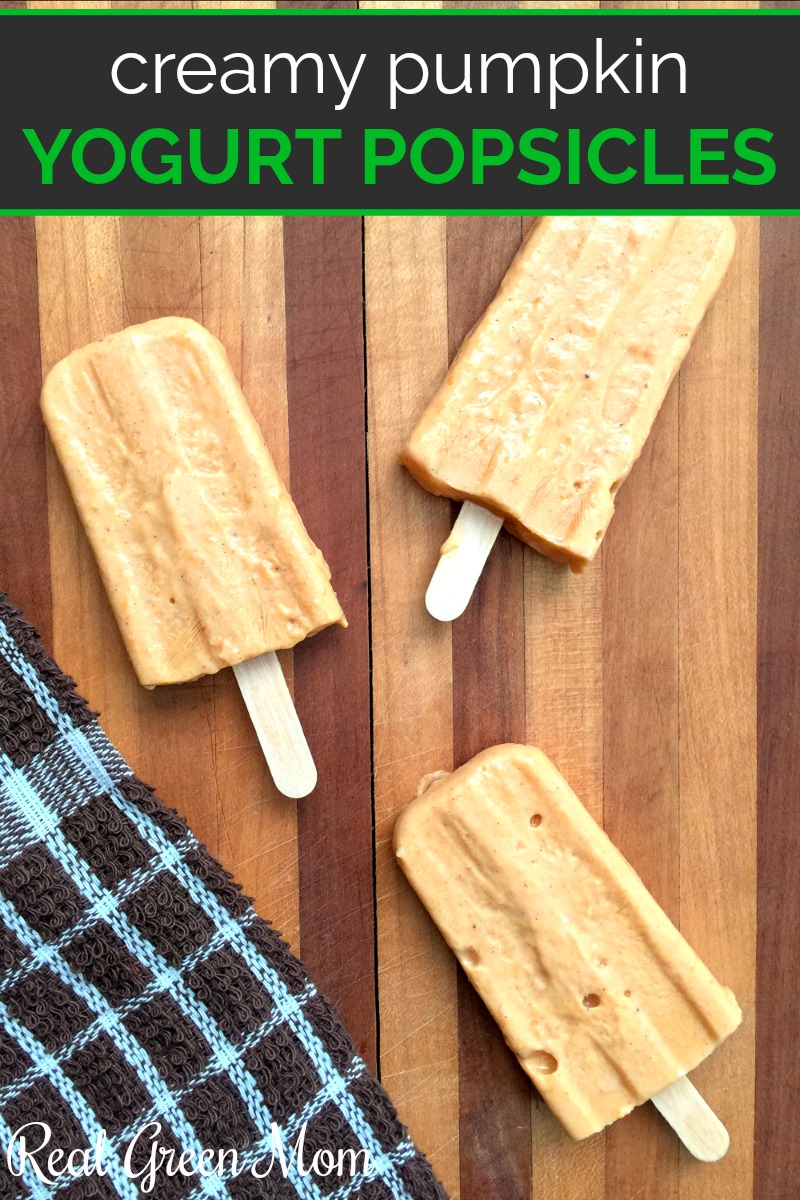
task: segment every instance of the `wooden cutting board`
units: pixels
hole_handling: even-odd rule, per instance
[[[435,624],[423,610],[423,591],[453,516],[450,504],[423,492],[396,464],[397,451],[518,247],[526,223],[517,218],[100,218],[0,220],[0,585],[24,608],[135,769],[178,809],[304,958],[315,979],[330,995],[454,1200],[789,1200],[800,1186],[796,1004],[798,940],[797,701],[798,509],[800,220],[741,218],[733,267],[628,482],[597,561],[579,578],[502,534],[471,606],[453,627]],[[548,752],[712,970],[735,990],[745,1014],[743,1028],[691,1076],[732,1133],[729,1156],[711,1168],[691,1161],[649,1105],[584,1144],[571,1143],[540,1102],[392,861],[392,823],[422,777],[502,740],[532,741]],[[184,687],[145,692],[136,683],[37,407],[42,373],[72,348],[132,323],[168,314],[194,317],[221,338],[310,533],[328,558],[350,628],[326,631],[284,658],[321,776],[317,792],[298,805],[275,794],[230,670]]]

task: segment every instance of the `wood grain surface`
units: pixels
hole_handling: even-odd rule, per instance
[[[800,954],[800,824],[797,807],[800,718],[798,518],[800,514],[800,219],[740,218],[734,264],[627,484],[597,561],[579,578],[502,533],[467,614],[451,627],[436,624],[423,610],[423,590],[454,515],[449,504],[422,491],[396,463],[397,452],[463,337],[492,295],[528,224],[517,218],[97,218],[0,219],[0,585],[26,610],[132,765],[174,805],[285,935],[336,1005],[454,1200],[788,1200],[800,1194],[797,989]],[[392,860],[391,826],[425,773],[457,764],[488,744],[511,739],[535,742],[551,756],[703,958],[741,1000],[744,1026],[691,1076],[731,1131],[731,1151],[714,1167],[692,1161],[649,1104],[585,1143],[571,1143],[537,1097]],[[321,773],[317,792],[298,804],[276,795],[230,671],[185,686],[146,692],[136,683],[37,407],[42,374],[71,349],[126,325],[168,313],[194,317],[220,337],[307,526],[327,557],[351,627],[327,631],[282,658]]]

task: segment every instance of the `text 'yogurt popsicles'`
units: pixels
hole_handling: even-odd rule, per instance
[[[462,346],[446,378],[418,422],[400,460],[429,491],[479,505],[493,515],[482,524],[495,536],[501,524],[541,552],[580,571],[594,556],[612,516],[615,494],[639,455],[662,402],[728,266],[734,247],[734,228],[728,217],[576,217],[541,218],[515,258],[494,300]],[[443,547],[443,554],[460,554],[463,538]]]
[[[568,1132],[577,1139],[591,1135],[682,1079],[740,1024],[741,1014],[734,996],[713,977],[541,750],[526,746],[504,744],[483,752],[453,773],[436,777],[399,816],[393,842],[402,868],[498,1024],[511,1049]],[[728,1144],[723,1127],[721,1152],[699,1155],[718,1158]]]
[[[73,352],[53,368],[43,386],[42,405],[45,421],[91,544],[123,637],[140,682],[147,687],[190,680],[248,661],[248,680],[254,675],[250,660],[289,647],[330,624],[347,624],[330,582],[330,572],[319,550],[312,542],[276,469],[219,341],[193,320],[164,318],[131,327]],[[276,678],[274,663],[268,670],[272,688]]]

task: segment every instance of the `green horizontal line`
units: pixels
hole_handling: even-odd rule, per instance
[[[349,209],[302,208],[288,209],[239,209],[231,208],[201,209],[69,209],[38,209],[2,208],[0,216],[238,216],[461,216],[540,216],[563,215],[611,215],[634,216],[665,215],[800,216],[800,208],[749,209],[739,208],[652,208],[648,209],[614,208],[586,208],[488,209],[474,208],[452,209],[413,209],[391,208]]]

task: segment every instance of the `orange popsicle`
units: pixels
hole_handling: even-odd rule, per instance
[[[591,1135],[682,1078],[740,1024],[741,1014],[733,994],[718,983],[543,753],[528,746],[502,745],[486,750],[451,774],[437,776],[403,812],[395,825],[394,844],[400,865],[499,1025],[508,1044],[568,1132],[577,1139]]]
[[[347,624],[330,583],[330,570],[308,534],[278,474],[219,341],[193,320],[164,318],[131,327],[73,352],[53,368],[43,386],[42,404],[45,420],[91,543],[121,631],[140,682],[146,686],[183,682],[294,644],[330,624]]]
[[[501,518],[512,532],[541,552],[580,571],[593,558],[613,514],[615,494],[639,455],[667,391],[728,266],[734,247],[734,226],[726,216],[657,217],[542,217],[513,261],[494,300],[464,342],[443,383],[420,418],[400,458],[422,486],[435,493],[482,506]]]

